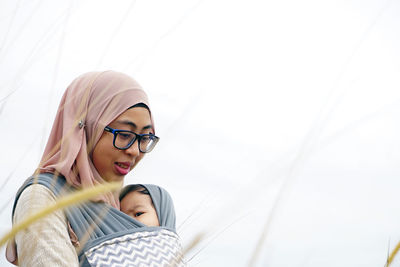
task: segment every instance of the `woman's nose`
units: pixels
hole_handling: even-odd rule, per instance
[[[136,139],[135,141],[129,148],[124,151],[127,153],[135,157],[139,155],[140,153],[138,145],[138,141]]]

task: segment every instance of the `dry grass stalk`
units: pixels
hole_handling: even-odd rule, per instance
[[[396,255],[400,249],[400,242],[398,242],[398,243],[391,253],[390,254],[387,260],[387,262],[385,266],[389,267],[390,265],[393,261]]]

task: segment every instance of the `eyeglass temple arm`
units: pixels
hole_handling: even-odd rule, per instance
[[[114,133],[114,130],[110,128],[107,126],[103,129],[106,131],[111,132],[109,133]]]

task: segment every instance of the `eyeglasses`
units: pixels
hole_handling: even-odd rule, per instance
[[[131,131],[125,130],[113,129],[107,125],[104,130],[113,134],[114,135],[113,142],[114,147],[121,150],[125,150],[129,148],[133,145],[136,140],[138,140],[138,146],[140,152],[145,153],[151,152],[159,140],[160,138],[152,134],[137,134]]]

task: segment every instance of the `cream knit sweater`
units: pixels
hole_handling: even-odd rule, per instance
[[[18,260],[19,266],[36,267],[72,267],[79,266],[78,259],[75,248],[72,244],[68,233],[67,220],[63,211],[58,211],[31,225],[25,230],[18,233],[15,238],[17,246]],[[56,196],[46,187],[41,185],[36,184],[30,186],[23,191],[17,203],[14,216],[14,223],[18,223],[28,215],[49,205],[55,203]]]

